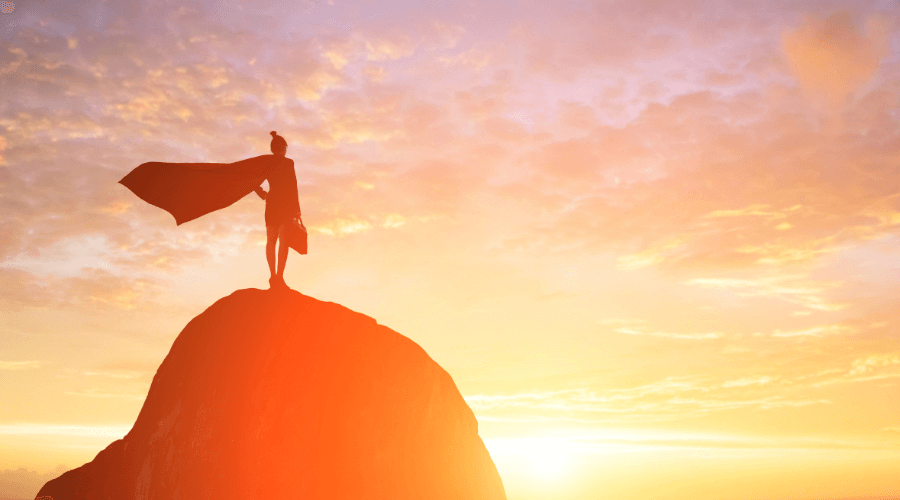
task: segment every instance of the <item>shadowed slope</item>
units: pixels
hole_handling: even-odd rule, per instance
[[[449,375],[414,342],[369,318],[333,303],[322,302],[293,291],[266,291],[247,288],[218,301],[186,326],[156,373],[147,398],[132,430],[121,440],[114,441],[92,461],[47,483],[38,494],[60,499],[246,499],[269,498],[344,499],[506,499],[501,480],[477,432],[477,422]]]

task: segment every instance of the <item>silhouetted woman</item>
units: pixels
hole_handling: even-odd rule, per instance
[[[286,225],[300,215],[297,184],[293,161],[285,157],[287,146],[285,139],[272,130],[271,152],[279,159],[266,177],[269,183],[269,192],[264,191],[260,185],[254,191],[266,202],[265,213],[265,221],[267,232],[266,256],[271,275],[269,281],[271,288],[281,287],[288,288],[283,278],[289,248],[285,240],[285,233]],[[277,240],[281,240],[278,252],[277,273],[276,271],[275,248]]]

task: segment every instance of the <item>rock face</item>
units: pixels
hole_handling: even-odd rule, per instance
[[[412,341],[369,318],[337,304],[319,301],[294,291],[246,289],[219,300],[185,327],[156,373],[141,412],[130,432],[101,451],[94,460],[45,484],[38,494],[55,500],[134,499],[391,499],[439,500],[444,499],[506,499],[502,482],[477,430],[477,422],[449,375]]]

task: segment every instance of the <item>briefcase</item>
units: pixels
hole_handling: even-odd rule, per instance
[[[285,239],[289,247],[304,255],[307,254],[307,231],[300,217],[295,217],[291,222],[286,225],[285,232]]]

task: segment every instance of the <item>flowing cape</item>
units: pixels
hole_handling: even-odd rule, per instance
[[[251,192],[265,180],[277,161],[276,156],[269,154],[226,164],[218,163],[175,163],[149,162],[140,165],[119,181],[141,199],[168,212],[173,215],[178,225],[231,205]]]

